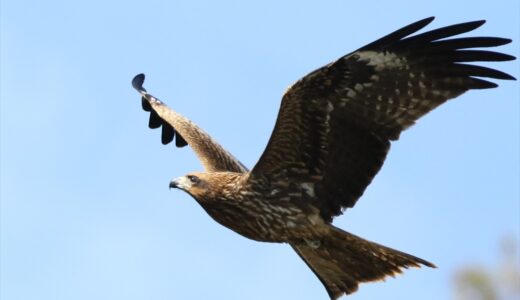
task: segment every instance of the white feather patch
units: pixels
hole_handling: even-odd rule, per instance
[[[362,51],[355,53],[359,56],[359,60],[362,61],[367,62],[367,65],[375,67],[376,71],[379,71],[386,68],[407,68],[408,66],[405,59],[391,52]]]
[[[303,183],[300,185],[303,190],[308,196],[313,197],[315,196],[314,185],[314,183]]]

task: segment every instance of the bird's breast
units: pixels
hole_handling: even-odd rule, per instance
[[[309,210],[303,208],[291,201],[269,198],[262,198],[257,195],[253,197],[243,197],[237,200],[222,199],[211,203],[201,203],[206,212],[217,222],[241,235],[254,240],[266,242],[288,242],[295,239],[307,238],[307,235],[314,236],[315,228],[320,227],[318,223],[323,223],[317,212],[309,214]]]

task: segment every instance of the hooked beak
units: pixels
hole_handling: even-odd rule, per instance
[[[169,189],[175,188],[179,188],[179,179],[177,178],[175,180],[174,178],[171,182],[170,180],[169,186]]]
[[[183,190],[185,190],[189,189],[190,185],[189,180],[188,182],[186,176],[182,176],[172,180],[169,184],[169,188],[175,188]]]

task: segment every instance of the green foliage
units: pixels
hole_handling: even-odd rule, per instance
[[[456,273],[454,279],[454,294],[456,300],[507,300],[520,299],[520,278],[519,255],[516,241],[510,238],[505,238],[501,244],[501,252],[500,259],[497,265],[493,267],[484,267],[476,265],[468,266],[463,268]]]

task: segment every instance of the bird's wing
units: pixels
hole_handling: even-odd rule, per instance
[[[144,74],[138,74],[132,81],[132,86],[142,95],[142,108],[146,111],[150,112],[149,126],[151,129],[162,127],[162,144],[169,144],[175,137],[175,143],[177,147],[191,146],[204,167],[209,172],[221,171],[238,172],[247,172],[247,168],[220,145],[215,141],[205,132],[192,122],[183,116],[169,108],[158,99],[148,93],[143,87],[145,77]]]
[[[497,84],[475,77],[486,77],[500,79],[515,79],[509,75],[499,71],[465,63],[477,61],[501,61],[514,60],[513,56],[495,52],[471,49],[504,45],[512,40],[493,37],[479,37],[447,38],[476,29],[485,22],[479,21],[458,24],[411,36],[432,21],[433,17],[411,24],[357,50],[309,74],[294,84],[284,95],[273,133],[263,154],[251,173],[251,180],[263,178],[272,182],[277,180],[301,183],[302,190],[320,210],[323,217],[330,221],[342,212],[342,208],[353,207],[382,165],[390,146],[390,141],[398,139],[401,132],[412,125],[418,119],[449,99],[456,97],[470,89],[496,88]]]

